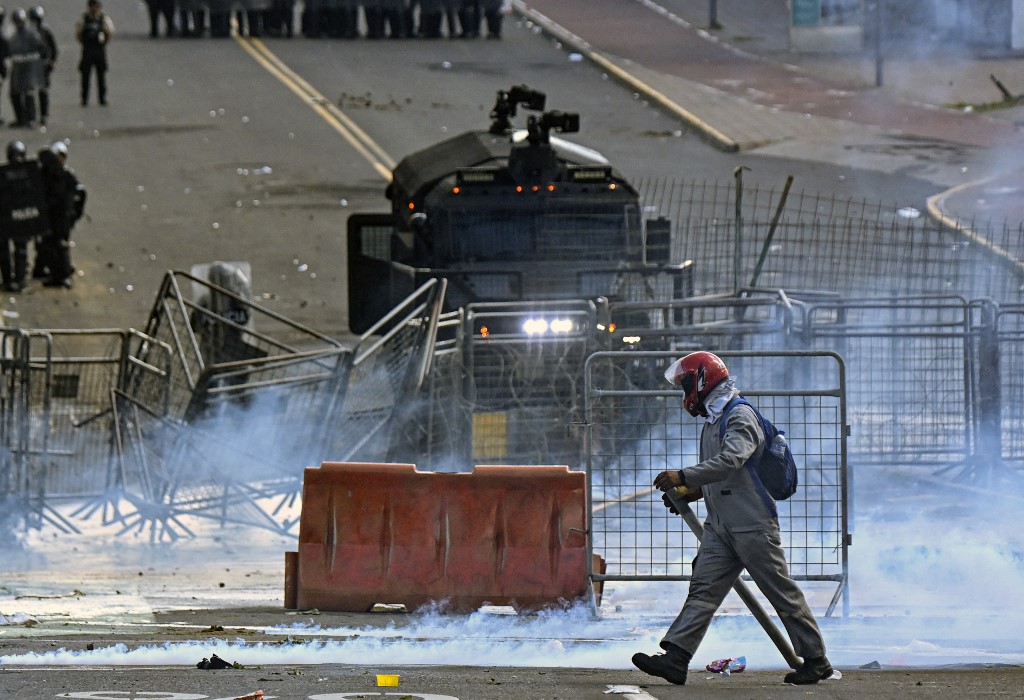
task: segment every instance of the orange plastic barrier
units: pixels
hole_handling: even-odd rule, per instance
[[[410,611],[432,601],[443,602],[443,609],[465,611],[487,604],[537,609],[588,595],[588,573],[586,557],[585,474],[560,466],[477,466],[472,473],[418,472],[413,464],[324,463],[320,468],[306,468],[297,557],[289,558],[285,599],[299,609],[364,612],[377,603],[405,605]]]

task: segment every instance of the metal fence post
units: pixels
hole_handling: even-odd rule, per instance
[[[1000,353],[997,323],[997,305],[988,299],[980,304],[981,323],[979,331],[977,365],[977,388],[972,398],[978,427],[977,433],[976,462],[980,470],[979,479],[983,484],[991,483],[998,464],[1001,462],[1002,448],[1001,420],[1002,412],[1002,401],[1000,371]]]

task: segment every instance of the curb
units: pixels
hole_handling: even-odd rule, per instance
[[[571,46],[592,62],[629,87],[645,95],[652,101],[693,128],[707,141],[720,150],[726,152],[737,152],[741,149],[739,144],[711,124],[701,119],[672,100],[649,84],[639,79],[617,65],[604,55],[592,49],[586,41],[538,12],[529,8],[523,0],[512,0],[512,7],[515,12],[538,26],[546,33]]]

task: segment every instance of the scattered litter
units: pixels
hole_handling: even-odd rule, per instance
[[[518,614],[516,610],[511,606],[483,605],[478,610],[479,614],[505,616],[517,616]]]
[[[406,613],[408,608],[403,604],[390,604],[378,603],[373,605],[370,611],[377,613],[392,613],[397,612]]]
[[[732,673],[739,673],[744,671],[746,667],[746,660],[744,655],[739,657],[716,660],[706,665],[707,672],[720,673],[725,676],[729,676]]]
[[[376,677],[378,686],[385,687],[397,687],[399,684],[399,675],[379,674]]]
[[[257,690],[251,693],[233,698],[231,700],[264,700],[264,692],[261,690]]]
[[[3,318],[18,319],[20,316],[19,312],[4,309],[6,310],[1,311]]]
[[[859,669],[866,670],[878,670],[882,668],[881,664],[876,660],[870,662],[863,665],[859,666]]]
[[[842,678],[842,674],[838,669],[834,669],[832,675],[827,679],[825,680],[841,680]]]
[[[603,694],[638,694],[642,692],[639,686],[619,685],[607,686],[609,687]]]
[[[580,62],[583,60],[583,56],[579,53],[573,52],[568,55],[568,60],[571,62]]]
[[[83,597],[87,594],[78,589],[74,589],[71,593],[54,595],[19,595],[15,597],[15,600],[29,599],[39,600]]]
[[[19,625],[27,627],[33,627],[39,624],[38,620],[27,614],[23,613],[17,613],[10,615],[5,615],[0,612],[0,626],[12,626]]]
[[[921,215],[920,211],[915,208],[911,207],[900,208],[896,214],[902,218],[911,219],[915,219],[920,217]]]

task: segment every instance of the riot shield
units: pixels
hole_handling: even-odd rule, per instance
[[[31,238],[48,234],[50,229],[47,213],[46,200],[41,171],[36,160],[0,165],[0,235],[15,240],[27,240]]]

